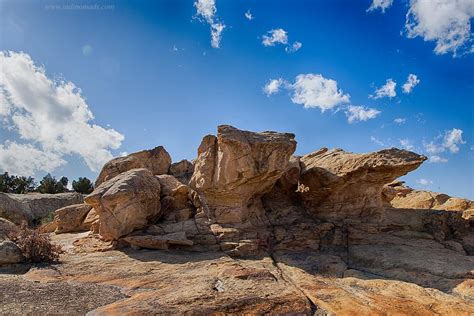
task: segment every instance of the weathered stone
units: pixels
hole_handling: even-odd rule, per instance
[[[76,193],[43,194],[37,193],[19,194],[3,193],[0,192],[0,216],[18,225],[25,221],[29,224],[39,223],[41,219],[49,215],[49,214],[57,209],[70,205],[83,203],[84,198],[82,194]]]
[[[4,239],[11,231],[17,227],[15,224],[6,219],[0,217],[0,241]]]
[[[166,211],[170,212],[175,210],[189,207],[191,204],[189,200],[189,187],[179,181],[174,176],[170,175],[158,175],[157,178],[160,183],[161,187],[161,197],[163,198],[167,196],[171,198],[168,203],[170,205],[166,205],[168,209]]]
[[[306,206],[316,217],[327,220],[337,220],[375,216],[383,209],[382,191],[384,185],[417,168],[427,158],[411,152],[394,148],[366,154],[357,154],[346,152],[339,149],[331,150],[323,149],[301,157],[301,177],[300,181],[309,191],[299,193]]]
[[[164,250],[168,249],[170,245],[192,246],[194,241],[187,239],[185,232],[177,232],[164,235],[144,235],[128,236],[122,239],[131,245],[134,245],[135,247],[153,249],[160,249]]]
[[[194,167],[193,163],[188,161],[189,160],[181,160],[181,161],[171,164],[169,172],[172,175],[176,178],[183,183],[187,184],[190,180],[194,171]]]
[[[118,157],[106,163],[103,167],[95,183],[96,188],[102,183],[122,173],[132,169],[143,168],[147,169],[154,175],[164,174],[168,173],[171,163],[171,158],[168,152],[161,145],[151,150],[146,150],[130,154],[124,157]]]
[[[161,215],[160,210],[160,186],[159,182],[148,169],[132,169],[121,174],[103,183],[99,186],[89,195],[85,199],[86,203],[93,207],[99,216],[99,234],[106,240],[116,240],[123,236],[128,234],[137,229],[143,228],[147,226]]]
[[[9,264],[20,263],[24,261],[25,259],[20,249],[14,242],[7,240],[6,241],[0,242],[0,265],[3,264]]]
[[[58,209],[55,212],[54,221],[56,224],[56,233],[64,233],[81,231],[85,231],[90,229],[90,225],[84,223],[86,217],[92,208],[92,206],[85,204],[77,204]]]

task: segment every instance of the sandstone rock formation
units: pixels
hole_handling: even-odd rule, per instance
[[[316,217],[327,220],[358,218],[362,216],[376,216],[383,208],[382,194],[383,186],[419,167],[426,157],[410,152],[393,148],[367,154],[353,154],[340,149],[330,150],[325,148],[301,157],[301,183],[308,187],[310,191],[301,193],[301,197],[305,204],[306,208],[313,210]]]
[[[77,193],[44,194],[35,193],[27,194],[22,194],[0,193],[0,217],[7,219],[18,225],[24,221],[31,225],[35,222],[39,222],[41,218],[45,217],[55,210],[69,205],[82,203],[84,198],[81,194]]]
[[[55,211],[54,221],[55,227],[55,232],[58,233],[85,231],[90,230],[91,222],[85,220],[92,208],[90,205],[84,204],[76,204],[59,209]]]
[[[158,175],[148,161],[150,156],[146,154],[143,162],[135,156],[132,163],[146,168],[129,170],[105,167],[99,178],[113,169],[119,174],[101,183],[86,199],[87,205],[69,207],[57,211],[57,222],[63,221],[64,232],[87,224],[93,233],[57,234],[52,237],[68,251],[63,256],[64,264],[52,269],[32,270],[22,277],[23,281],[46,281],[66,287],[75,282],[120,288],[127,297],[93,310],[89,315],[164,313],[168,314],[257,313],[290,313],[320,315],[392,314],[427,315],[474,315],[474,221],[471,213],[473,202],[431,192],[415,191],[394,180],[419,167],[427,157],[394,148],[366,154],[357,154],[325,148],[303,156],[293,156],[296,145],[293,134],[270,132],[247,132],[225,125],[218,127],[217,136],[209,135],[203,138],[195,162],[183,161],[170,165],[169,156],[161,155],[164,167]],[[6,285],[4,302],[18,302],[13,289]]]
[[[125,235],[130,233],[135,230],[146,227],[152,219],[157,219],[161,215],[160,210],[160,185],[158,180],[148,169],[132,169],[116,176],[104,182],[96,188],[91,194],[86,197],[85,202],[93,207],[98,214],[100,223],[99,230],[100,235],[106,240],[116,240]]]
[[[150,150],[146,150],[130,154],[124,157],[118,157],[106,163],[103,167],[95,183],[96,187],[108,180],[128,170],[139,168],[146,168],[155,175],[164,174],[168,173],[171,163],[171,158],[167,151],[161,146],[160,146]]]

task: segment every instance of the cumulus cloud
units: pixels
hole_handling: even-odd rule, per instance
[[[7,142],[2,145],[2,157],[0,161],[0,169],[8,171],[12,169],[19,173],[29,173],[33,170],[49,171],[64,164],[63,156],[67,155],[76,154],[83,158],[88,167],[96,172],[104,163],[112,158],[111,150],[119,148],[124,137],[113,129],[107,129],[93,123],[94,117],[81,93],[80,89],[71,82],[63,80],[59,81],[48,78],[44,68],[36,65],[28,54],[12,52],[0,52],[0,101],[2,109],[7,108],[1,112],[11,129],[18,132],[20,138],[29,144],[19,144],[12,142]],[[30,155],[17,155],[15,164],[11,164],[11,157],[15,152],[28,153]],[[30,163],[32,157],[36,157],[39,163]],[[24,171],[20,172],[22,167]]]
[[[408,38],[420,37],[427,41],[435,41],[436,45],[433,51],[437,54],[441,54],[452,53],[455,57],[459,51],[474,52],[474,46],[472,45],[471,20],[474,16],[474,2],[471,0],[411,0],[409,10],[406,16],[406,21],[405,26]]]
[[[403,146],[401,147],[407,150],[412,151],[415,149],[415,148],[411,141],[408,139],[400,139],[399,141],[401,146]]]
[[[370,6],[367,10],[367,12],[373,11],[379,9],[380,9],[382,13],[385,13],[385,10],[389,8],[392,5],[393,1],[394,0],[373,0]]]
[[[284,80],[281,78],[277,79],[272,79],[264,86],[263,90],[266,95],[269,96],[273,94],[278,93],[281,87],[284,83]]]
[[[435,140],[423,144],[424,148],[429,154],[434,155],[447,151],[448,151],[454,154],[459,152],[460,149],[459,146],[466,143],[462,137],[463,132],[461,129],[453,128],[453,129],[445,131],[444,136],[437,137]]]
[[[254,18],[250,10],[250,8],[245,14],[245,18],[249,20],[253,20]]]
[[[414,74],[409,74],[406,83],[403,84],[402,89],[405,94],[409,94],[413,89],[416,85],[418,85],[420,81],[416,75]]]
[[[427,179],[422,178],[415,181],[417,182],[417,183],[423,186],[427,186],[433,183],[431,180],[427,180]]]
[[[298,51],[302,46],[302,43],[301,43],[297,41],[295,41],[291,46],[287,46],[285,49],[286,52],[291,53]]]
[[[369,98],[377,99],[381,98],[386,97],[392,98],[396,96],[396,92],[395,90],[396,86],[396,82],[395,82],[391,79],[386,79],[386,84],[379,88],[375,90],[375,95],[369,95]]]
[[[274,46],[277,44],[285,44],[285,46],[288,42],[288,35],[286,31],[280,28],[278,29],[274,29],[267,32],[268,35],[263,35],[262,38],[262,44],[265,46]]]
[[[294,83],[288,86],[293,91],[292,98],[292,103],[301,104],[306,108],[318,108],[323,112],[342,104],[348,104],[350,99],[349,94],[344,94],[342,90],[338,88],[337,82],[334,80],[325,78],[320,74],[313,74],[311,73],[307,74],[301,74],[297,76]]]
[[[216,15],[217,11],[215,0],[198,0],[193,3],[197,11],[195,17],[203,19],[210,25],[211,35],[211,46],[214,48],[219,48],[222,37],[222,33],[226,26],[221,21],[220,23]]]
[[[448,162],[448,159],[441,157],[437,155],[432,155],[431,157],[430,155],[429,163],[444,163]]]
[[[357,106],[351,105],[347,107],[346,115],[349,123],[351,123],[359,121],[367,121],[367,120],[376,118],[381,112],[375,109],[363,107],[364,106]]]
[[[401,125],[406,123],[406,118],[395,118],[394,121],[395,123]]]

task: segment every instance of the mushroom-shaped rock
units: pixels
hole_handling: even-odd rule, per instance
[[[104,240],[116,240],[123,236],[128,234],[135,230],[144,228],[161,215],[160,198],[160,184],[157,178],[146,168],[129,170],[101,184],[89,195],[85,199],[86,203],[92,206],[99,216],[99,233]]]
[[[349,218],[359,218],[363,216],[373,216],[383,209],[382,192],[384,185],[389,183],[415,169],[425,161],[426,157],[404,150],[393,148],[365,154],[358,154],[346,152],[340,149],[330,150],[324,148],[315,152],[301,157],[301,174],[300,183],[309,189],[302,191],[300,195],[305,205],[316,217],[327,220],[339,220]]]
[[[106,163],[103,167],[95,183],[96,187],[102,183],[128,170],[139,168],[145,168],[155,175],[164,174],[168,173],[171,163],[171,158],[168,152],[161,146],[156,147],[156,148],[133,153],[123,157],[118,157]]]
[[[247,205],[252,198],[259,197],[270,189],[288,167],[290,157],[296,147],[296,142],[293,134],[272,132],[264,132],[258,133],[240,130],[229,125],[220,125],[218,129],[218,137],[209,135],[204,138],[198,150],[198,157],[195,162],[195,169],[189,185],[199,193],[204,204],[215,211],[216,221],[222,223],[242,223],[248,218]]]

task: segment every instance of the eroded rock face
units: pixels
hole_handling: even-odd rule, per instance
[[[160,184],[157,178],[147,169],[132,169],[121,174],[103,183],[94,190],[91,194],[86,197],[85,202],[93,207],[99,216],[99,234],[106,240],[116,240],[123,236],[128,234],[135,230],[144,228],[155,220],[161,215],[160,198]]]
[[[190,180],[194,171],[194,165],[193,163],[189,161],[184,159],[176,163],[171,164],[169,172],[172,175],[180,181],[186,184],[189,183]]]
[[[168,173],[171,163],[171,158],[168,152],[161,146],[156,147],[156,148],[133,153],[124,157],[118,157],[106,163],[103,167],[96,181],[95,186],[97,187],[102,183],[128,170],[139,168],[145,168],[155,175],[164,174]]]
[[[217,222],[222,223],[242,223],[248,219],[248,204],[252,198],[257,198],[271,189],[274,184],[287,168],[290,157],[296,147],[296,142],[293,134],[270,132],[257,133],[239,130],[231,126],[223,125],[218,127],[218,137],[209,135],[204,138],[198,150],[198,157],[195,163],[195,170],[190,184],[203,198],[208,207],[212,208]]]
[[[300,182],[310,189],[306,192],[302,192],[300,195],[307,209],[311,210],[316,217],[326,220],[354,219],[370,216],[376,216],[383,208],[382,192],[383,186],[419,167],[426,157],[407,151],[394,148],[366,154],[357,154],[346,152],[340,149],[331,150],[323,149],[301,157],[301,175]]]
[[[41,194],[39,193],[21,194],[1,193],[0,191],[0,216],[7,219],[15,224],[19,225],[23,222],[27,222],[30,225],[34,223],[39,222],[41,218],[45,217],[57,209],[70,205],[82,203],[84,199],[83,195],[78,193]]]

